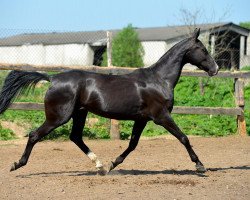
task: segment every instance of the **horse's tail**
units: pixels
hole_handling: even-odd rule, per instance
[[[15,98],[16,97],[23,91],[32,87],[34,88],[37,83],[42,80],[50,81],[50,79],[49,75],[36,72],[27,72],[14,70],[9,73],[4,82],[1,93],[0,94],[0,114],[4,112],[10,105]]]

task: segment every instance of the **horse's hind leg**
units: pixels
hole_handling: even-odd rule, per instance
[[[62,124],[55,124],[50,123],[47,121],[45,121],[38,129],[30,133],[28,141],[24,152],[19,162],[13,162],[15,163],[11,166],[11,170],[9,171],[13,171],[27,164],[29,157],[34,146],[39,140],[48,134],[54,129],[61,125]]]
[[[91,161],[95,163],[99,174],[101,175],[105,175],[106,174],[106,170],[105,170],[103,165],[99,160],[97,157],[88,147],[83,141],[82,138],[82,134],[86,119],[87,114],[87,110],[82,109],[80,110],[75,112],[72,117],[73,119],[73,123],[72,130],[70,136],[70,140],[74,142],[91,160]]]
[[[74,96],[72,95],[58,96],[61,95],[60,90],[56,90],[56,93],[53,89],[51,93],[49,89],[46,95],[45,102],[45,107],[46,121],[36,130],[30,133],[28,141],[24,152],[19,162],[13,164],[11,168],[11,172],[23,166],[27,163],[32,150],[35,144],[40,140],[51,132],[51,131],[65,123],[68,122],[72,115],[74,107]]]
[[[184,145],[187,150],[192,161],[196,163],[196,168],[198,172],[205,172],[206,170],[204,166],[201,162],[196,154],[192,148],[192,147],[190,144],[188,137],[181,131],[172,118],[169,113],[163,113],[163,114],[154,119],[154,122],[159,125],[161,125],[165,128],[173,135]]]

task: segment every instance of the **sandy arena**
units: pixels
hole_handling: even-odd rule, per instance
[[[139,144],[136,150],[130,154],[124,162],[108,175],[104,176],[97,175],[94,164],[71,142],[40,142],[34,148],[29,161],[26,166],[16,171],[10,173],[9,171],[11,164],[19,159],[23,152],[25,145],[27,139],[4,142],[0,142],[0,199],[72,199],[153,199],[210,199],[217,200],[238,199],[245,200],[250,199],[250,137],[242,137],[236,136],[220,138],[208,138],[192,137],[189,139],[200,159],[208,170],[205,174],[199,174],[195,172],[194,162],[192,163],[184,147],[174,138],[167,136],[168,137],[153,139],[142,139]],[[85,142],[94,151],[105,164],[114,159],[127,147],[129,141],[89,140]]]

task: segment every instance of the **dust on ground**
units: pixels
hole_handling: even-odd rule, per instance
[[[250,137],[230,136],[232,137],[214,138],[190,138],[191,143],[200,159],[208,170],[205,174],[196,173],[194,165],[191,161],[185,149],[178,141],[168,137],[164,138],[141,140],[135,151],[130,154],[124,162],[108,175],[104,176],[97,175],[94,165],[72,142],[55,142],[47,141],[38,143],[34,148],[29,161],[25,167],[13,172],[9,172],[10,166],[13,162],[18,160],[22,154],[25,147],[26,139],[4,142],[0,142],[0,199],[173,199],[224,199],[250,199]],[[115,159],[127,146],[129,141],[93,140],[89,140],[85,142],[99,157],[102,161],[106,164]]]

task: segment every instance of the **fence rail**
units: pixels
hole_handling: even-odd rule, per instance
[[[246,124],[244,116],[244,108],[245,104],[244,97],[244,79],[250,78],[250,72],[238,72],[240,71],[232,72],[227,71],[225,72],[219,72],[217,77],[224,78],[232,78],[235,80],[234,85],[235,95],[235,99],[236,107],[229,108],[227,107],[195,107],[179,106],[175,106],[172,113],[181,114],[195,114],[218,115],[230,115],[237,116],[237,121],[238,133],[241,135],[247,135],[246,128]],[[122,67],[111,67],[83,66],[46,66],[24,65],[20,65],[0,64],[0,70],[13,70],[36,71],[45,71],[60,72],[73,69],[82,70],[100,73],[117,75],[120,74],[124,74],[132,72],[136,68]],[[13,103],[10,107],[10,109],[19,110],[44,110],[44,105],[41,103],[18,103]],[[201,71],[188,71],[184,70],[181,75],[183,76],[202,77],[206,77],[208,76],[205,72]],[[111,134],[113,138],[120,138],[115,134]]]
[[[88,66],[65,66],[57,65],[59,66],[43,65],[37,65],[21,64],[17,65],[0,63],[0,70],[15,70],[32,71],[61,72],[69,70],[81,70],[100,73],[118,75],[125,74],[129,73],[133,71],[138,68],[124,67],[120,67],[114,66],[110,67]],[[225,71],[220,71],[216,76],[216,77],[225,78],[250,78],[250,72],[234,71],[235,72]],[[183,70],[181,74],[182,76],[199,77],[209,77],[206,72],[198,70]]]
[[[218,107],[196,107],[178,106],[174,106],[172,113],[177,114],[195,114],[214,115],[221,115],[219,114],[226,115],[231,115],[233,116],[238,115],[242,115],[242,110],[238,108],[232,108],[224,107],[226,108]],[[44,110],[44,105],[43,103],[39,103],[21,102],[15,102],[17,103],[12,103],[9,109],[16,110],[40,110],[38,111]]]

